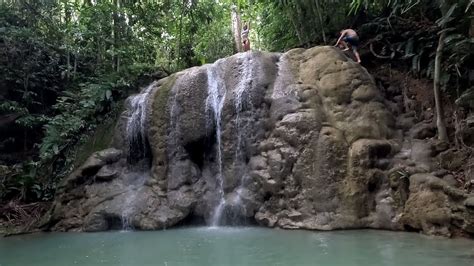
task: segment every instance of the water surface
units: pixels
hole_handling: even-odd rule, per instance
[[[219,228],[187,228],[148,232],[59,233],[27,235],[0,239],[0,266],[21,265],[54,266],[81,265],[123,265],[129,266],[142,265],[173,266],[197,265],[201,266],[216,265],[319,265],[323,266],[342,265],[378,266],[385,265],[401,265],[408,266],[415,265],[446,266],[450,265],[463,266],[474,266],[474,241],[465,239],[444,239],[432,238],[413,233],[390,232],[365,230],[325,232],[303,231],[289,231],[261,228]]]

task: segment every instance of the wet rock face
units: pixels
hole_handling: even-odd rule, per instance
[[[96,231],[127,227],[145,230],[161,229],[197,219],[210,224],[234,224],[253,222],[272,227],[326,230],[352,228],[413,229],[435,234],[449,235],[455,228],[469,232],[473,231],[472,198],[435,176],[411,176],[418,173],[433,171],[435,163],[430,156],[433,151],[419,140],[407,148],[403,138],[396,131],[396,121],[367,71],[332,47],[316,47],[311,49],[296,49],[283,54],[249,52],[222,59],[213,64],[188,69],[154,83],[140,95],[130,100],[131,104],[119,126],[114,149],[102,152],[108,160],[95,153],[85,165],[65,180],[52,209],[44,221],[44,228],[55,230],[73,230]],[[132,160],[138,146],[150,153],[141,168]],[[429,127],[418,129],[415,135],[419,139],[431,136]],[[410,166],[410,172],[400,171],[402,163]],[[130,139],[140,141],[130,146]],[[126,125],[137,125],[132,130]]]

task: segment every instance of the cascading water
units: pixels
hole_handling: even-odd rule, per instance
[[[242,62],[240,69],[241,77],[237,86],[234,101],[236,112],[236,120],[238,132],[238,144],[237,142],[238,147],[236,152],[240,152],[242,150],[240,149],[242,136],[240,129],[241,123],[240,115],[244,108],[244,104],[245,100],[250,101],[248,95],[245,98],[244,102],[243,100],[245,91],[252,86],[252,73],[253,69],[252,58],[250,53],[243,53],[241,58]]]
[[[223,209],[225,205],[222,162],[221,128],[222,124],[221,117],[226,95],[226,89],[224,79],[223,79],[219,62],[219,60],[207,68],[208,88],[208,95],[206,101],[206,110],[208,113],[208,123],[213,123],[216,129],[217,157],[217,164],[218,170],[216,176],[217,186],[219,201],[214,209],[211,222],[211,226],[218,226],[220,221]]]
[[[248,93],[252,85],[253,71],[254,66],[253,62],[252,53],[242,53],[239,59],[243,61],[240,66],[239,71],[241,73],[240,78],[235,91],[234,102],[236,113],[236,122],[237,140],[237,144],[235,154],[235,165],[239,165],[244,161],[244,157],[242,143],[243,134],[245,130],[247,125],[242,123],[242,119],[241,115],[244,110],[245,106],[251,106],[251,99]],[[236,191],[236,200],[235,204],[237,208],[238,207],[243,208],[242,201],[242,196],[241,194],[243,189],[246,176],[246,171],[239,169],[237,173],[240,175],[240,181],[239,186]]]
[[[287,59],[285,55],[280,55],[280,56],[279,60],[277,64],[278,68],[278,72],[277,76],[275,80],[274,86],[272,94],[272,99],[276,99],[279,98],[284,97],[293,93],[295,92],[291,90],[290,91],[288,85],[294,83],[294,79],[290,69],[289,68],[288,60]]]
[[[127,231],[135,229],[132,223],[132,217],[137,210],[136,209],[137,206],[136,203],[138,192],[143,186],[146,180],[149,175],[149,173],[139,171],[135,172],[129,173],[127,177],[129,182],[129,186],[127,188],[125,200],[123,204],[122,212],[121,216],[122,230]]]
[[[130,173],[126,174],[126,199],[123,205],[121,217],[122,227],[123,230],[129,230],[133,229],[131,218],[135,211],[136,206],[135,201],[137,197],[138,190],[144,185],[146,178],[149,174],[145,173],[140,167],[141,165],[139,162],[148,157],[149,153],[148,141],[146,131],[146,107],[149,96],[155,87],[156,83],[152,83],[142,92],[129,98],[129,115],[127,119],[126,130],[126,138],[128,145],[128,160],[134,164],[134,166]]]
[[[126,137],[128,142],[129,148],[129,155],[128,153],[129,160],[139,161],[139,160],[147,157],[149,150],[147,143],[146,126],[146,105],[148,97],[151,92],[156,84],[152,83],[141,93],[133,96],[129,98],[130,108],[130,114],[127,121],[126,132]]]

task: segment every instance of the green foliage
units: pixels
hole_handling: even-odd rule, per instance
[[[269,50],[277,51],[281,51],[298,46],[310,46],[319,43],[324,43],[328,41],[326,35],[330,36],[340,31],[341,27],[346,27],[349,22],[347,14],[349,10],[348,1],[342,0],[329,1],[317,0],[281,0],[277,1],[263,0],[256,0],[250,7],[258,10],[256,16],[259,29],[258,30],[264,43],[263,47]]]
[[[140,78],[149,76],[156,71],[169,73],[195,65],[212,62],[233,52],[230,24],[230,11],[228,7],[232,1],[222,1],[218,4],[213,0],[174,1],[77,0],[45,1],[26,0],[0,2],[0,86],[7,89],[0,92],[0,127],[8,128],[0,133],[0,152],[6,156],[0,157],[0,166],[8,168],[10,173],[1,180],[0,199],[19,198],[23,200],[46,200],[51,197],[35,193],[52,189],[59,178],[71,170],[75,148],[85,135],[90,135],[110,112],[117,109],[123,99],[131,92],[144,85]]]
[[[361,32],[366,33],[372,32],[376,34],[369,43],[370,50],[378,58],[394,60],[399,59],[411,66],[411,70],[418,75],[433,78],[435,53],[438,45],[438,35],[443,31],[447,31],[445,42],[441,82],[443,89],[455,94],[461,85],[468,86],[470,65],[474,59],[473,40],[469,35],[471,23],[469,1],[388,1],[386,4],[390,11],[386,16],[381,16],[366,24],[361,28]],[[425,16],[422,20],[418,17],[420,13]]]
[[[195,8],[194,12],[199,13],[198,17],[202,17],[201,21],[197,22],[203,26],[196,28],[195,38],[193,48],[193,60],[199,64],[203,64],[213,62],[220,58],[228,56],[233,53],[233,47],[230,18],[230,12],[223,6],[212,4],[214,1],[200,1],[199,6]]]
[[[10,168],[3,167],[0,171],[3,177],[0,181],[0,198],[6,198],[14,196],[19,198],[21,200],[39,201],[52,199],[53,193],[52,187],[48,184],[40,183],[37,177],[39,162],[28,161]]]
[[[50,159],[59,154],[72,143],[77,142],[78,133],[85,131],[89,131],[93,129],[96,123],[94,120],[97,115],[107,110],[113,104],[113,93],[117,94],[124,85],[120,79],[118,83],[108,82],[96,83],[88,82],[79,84],[79,88],[74,91],[68,91],[58,98],[56,104],[52,107],[58,114],[50,119],[45,126],[45,136],[39,146],[40,155],[41,159],[46,160]]]

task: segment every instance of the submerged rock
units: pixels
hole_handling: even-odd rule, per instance
[[[351,228],[412,229],[434,234],[450,235],[458,231],[472,232],[473,216],[470,198],[466,194],[439,178],[425,173],[434,171],[436,161],[432,157],[437,151],[421,139],[433,137],[431,124],[413,130],[413,141],[404,141],[396,131],[400,127],[377,88],[373,79],[364,68],[345,57],[339,50],[332,47],[315,47],[310,49],[295,49],[283,54],[256,52],[243,53],[219,60],[215,63],[185,70],[153,83],[140,95],[134,96],[118,127],[115,145],[127,154],[114,150],[103,151],[93,155],[86,164],[64,181],[44,225],[45,229],[94,231],[121,228],[154,230],[194,221],[205,221],[209,224],[239,224],[250,220],[269,227],[327,230]],[[443,158],[452,158],[455,154],[448,150]],[[456,166],[449,162],[443,162],[448,170]]]

